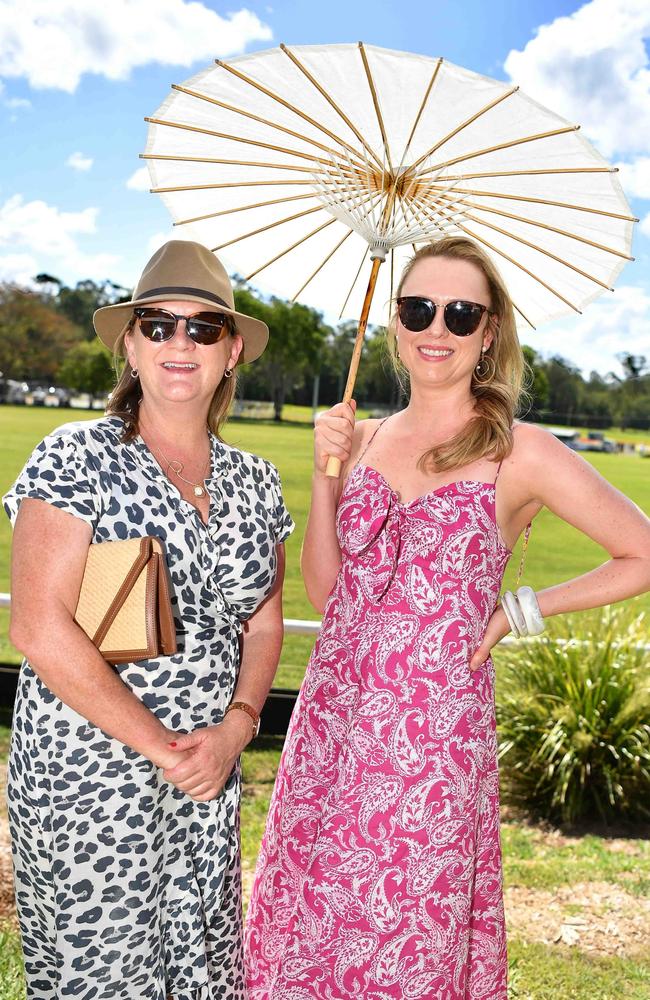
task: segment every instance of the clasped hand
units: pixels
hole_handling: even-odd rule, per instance
[[[250,725],[242,726],[227,719],[219,724],[197,729],[187,734],[177,734],[169,743],[169,752],[165,754],[163,777],[168,781],[197,801],[209,801],[219,795],[230,775],[237,759],[252,735]]]

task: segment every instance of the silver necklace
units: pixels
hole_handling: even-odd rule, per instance
[[[170,460],[157,448],[157,452],[166,464],[166,473],[168,474],[170,470],[182,481],[193,488],[194,497],[201,498],[206,495],[205,486],[194,482],[183,476],[184,463],[174,459]],[[204,482],[208,468],[210,461],[210,455],[203,469],[204,474],[202,478]]]

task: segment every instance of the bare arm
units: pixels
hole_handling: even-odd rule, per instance
[[[650,521],[639,507],[608,483],[592,466],[546,431],[529,425],[522,425],[517,432],[517,445],[505,474],[513,480],[514,510],[537,509],[544,506],[592,539],[609,553],[609,559],[591,571],[538,592],[537,596],[542,614],[547,617],[560,613],[584,610],[631,598],[650,589]],[[481,646],[473,655],[470,666],[475,669],[484,662],[493,646],[510,631],[503,611],[499,606],[490,620]]]
[[[106,733],[163,767],[179,760],[180,755],[168,747],[169,731],[117,676],[73,619],[92,531],[85,522],[40,500],[28,498],[22,501],[15,525],[12,549],[12,600],[10,634],[11,641],[27,658],[36,673],[57,697]]]
[[[301,569],[307,595],[317,612],[322,613],[341,566],[341,554],[336,533],[336,510],[352,452],[355,436],[355,415],[356,405],[354,401],[350,404],[340,403],[318,416],[314,433],[314,466],[311,502],[301,555]],[[335,456],[341,460],[343,467],[339,478],[326,477],[325,470],[329,456]]]
[[[164,777],[199,801],[208,801],[220,793],[242,751],[251,740],[253,733],[252,720],[244,711],[233,711],[227,714],[219,725],[195,729],[192,733],[172,737],[177,748],[188,751],[188,758],[173,768],[164,772]],[[248,622],[244,631],[242,654],[238,681],[232,700],[245,702],[261,713],[277,669],[283,638],[282,590],[285,566],[284,544],[277,545],[278,566],[276,578],[272,591]]]
[[[650,519],[628,498],[610,484],[587,462],[548,433],[535,428],[527,428],[528,443],[525,474],[529,479],[531,491],[534,497],[558,516],[581,531],[609,553],[610,559],[588,573],[538,592],[538,598],[543,615],[549,615],[592,608],[631,598],[650,589]]]
[[[277,574],[273,588],[268,596],[248,621],[244,630],[241,661],[238,681],[232,700],[247,702],[260,714],[276,673],[283,642],[283,613],[282,594],[285,571],[285,545],[280,543],[277,547]],[[250,720],[244,715],[244,719],[250,731]],[[228,713],[231,718],[235,713]]]

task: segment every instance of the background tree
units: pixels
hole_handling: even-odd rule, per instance
[[[5,377],[18,380],[51,382],[55,380],[62,360],[71,347],[83,337],[80,329],[68,319],[60,314],[47,299],[38,294],[10,285],[0,285],[0,367]]]
[[[543,360],[533,348],[527,345],[521,345],[527,368],[525,385],[530,397],[530,408],[527,416],[531,419],[539,419],[539,413],[547,407],[549,399],[549,380],[545,370]]]
[[[560,424],[570,424],[574,422],[579,413],[580,387],[582,383],[582,377],[579,369],[566,360],[559,356],[552,356],[543,366],[549,384],[548,407],[550,419]]]
[[[77,344],[68,351],[59,370],[59,381],[68,388],[87,393],[89,398],[89,409],[93,407],[94,399],[102,397],[114,386],[116,380],[111,354],[98,338],[93,341],[86,341]]]
[[[60,287],[55,300],[57,307],[64,316],[81,328],[87,340],[92,340],[95,336],[92,320],[93,314],[98,308],[128,300],[131,295],[130,291],[109,280],[98,283],[89,279],[77,282],[75,288],[70,288],[64,285]]]
[[[609,377],[612,384],[612,401],[618,424],[623,428],[629,427],[650,428],[650,369],[646,356],[623,352],[616,355],[624,372],[622,377],[612,372]]]
[[[261,358],[254,366],[254,372],[244,372],[242,381],[247,391],[254,380],[265,382],[274,408],[274,420],[282,421],[282,409],[289,391],[303,384],[307,376],[310,380],[318,369],[328,330],[322,319],[321,314],[301,304],[288,302],[274,297],[268,302],[259,301],[248,287],[243,286],[235,290],[236,308],[266,322],[270,332],[269,343]]]

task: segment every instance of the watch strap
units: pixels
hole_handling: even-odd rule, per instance
[[[252,706],[245,702],[241,701],[235,701],[230,704],[226,710],[225,715],[232,710],[239,710],[245,712],[250,718],[253,724],[253,739],[258,735],[260,726],[260,715]]]

